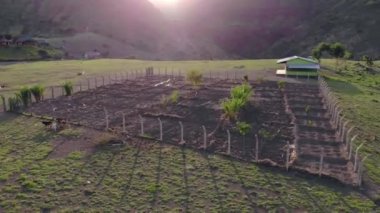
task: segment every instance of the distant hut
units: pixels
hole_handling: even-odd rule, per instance
[[[38,42],[30,36],[21,36],[15,40],[16,45],[19,46],[34,46],[38,45]]]
[[[101,57],[101,53],[95,49],[96,50],[85,52],[84,54],[84,58],[87,59],[96,59]]]
[[[0,35],[0,46],[5,47],[9,47],[12,43],[12,36],[10,35]]]
[[[313,77],[318,76],[318,71],[320,70],[320,66],[319,62],[315,60],[310,58],[306,58],[297,56],[293,56],[293,57],[284,58],[277,61],[277,64],[285,64],[284,69],[279,70],[278,69],[276,74],[279,75],[293,76],[306,77]]]

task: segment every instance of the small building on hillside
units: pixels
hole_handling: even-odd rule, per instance
[[[14,44],[15,42],[16,46],[37,46],[38,44],[38,42],[30,36],[25,35],[23,36],[18,37],[20,38],[15,39]]]
[[[85,59],[96,59],[101,57],[102,56],[100,52],[99,51],[95,49],[96,50],[85,52],[83,56],[84,56]]]
[[[320,70],[320,66],[319,62],[311,58],[306,58],[297,56],[293,56],[293,57],[284,58],[277,61],[277,64],[283,64],[285,69],[277,70],[276,74],[279,75],[289,76],[310,77],[314,77],[318,76],[318,71]]]
[[[12,43],[12,36],[10,35],[0,35],[0,46],[7,47],[9,47]]]

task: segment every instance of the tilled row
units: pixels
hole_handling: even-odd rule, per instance
[[[327,111],[324,101],[320,93],[318,85],[314,84],[304,85],[306,84],[287,84],[284,92],[288,100],[289,107],[295,117],[295,123],[297,130],[296,140],[297,148],[297,159],[294,163],[293,166],[307,171],[311,173],[332,177],[349,184],[355,184],[357,179],[352,164],[348,159],[346,148],[342,142],[337,138],[337,129],[332,126],[330,122],[331,115]]]

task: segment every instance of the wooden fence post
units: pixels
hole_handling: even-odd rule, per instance
[[[359,135],[354,135],[356,136],[353,136],[350,142],[349,151],[349,158],[348,156],[349,160],[351,160],[352,154],[353,148],[352,150],[353,144],[353,143],[356,139],[358,136]]]
[[[140,115],[139,114],[140,124],[140,136],[144,136],[144,121],[142,116]]]
[[[358,157],[358,153],[361,148],[364,144],[363,142],[360,146],[359,144],[359,148],[358,146],[355,153],[354,166],[354,172],[358,171],[357,170]]]
[[[159,140],[162,141],[163,141],[163,127],[162,122],[160,118],[158,118],[160,133],[160,135]]]
[[[185,144],[184,137],[184,130],[183,125],[181,121],[179,121],[180,129],[180,144]]]
[[[107,110],[104,106],[105,117],[106,129],[107,132],[109,128],[109,115]]]
[[[257,163],[259,159],[259,139],[257,133],[255,136],[256,143],[255,150],[255,159]]]
[[[319,176],[321,177],[323,169],[324,154],[324,150],[322,147],[321,155],[320,155],[319,170]]]
[[[55,99],[54,88],[54,86],[52,86],[51,89],[52,99]]]
[[[207,131],[205,127],[206,126],[202,126],[204,139],[204,150],[208,149],[207,148]]]
[[[287,172],[289,168],[289,162],[290,150],[290,146],[289,141],[287,141],[287,145],[286,156],[286,168]]]
[[[229,130],[227,130],[227,137],[228,135],[227,142],[227,147],[228,145],[227,150],[227,154],[230,155],[231,155],[231,135]]]

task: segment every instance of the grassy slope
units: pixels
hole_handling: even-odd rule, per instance
[[[177,73],[178,70],[187,71],[193,69],[205,71],[212,70],[212,71],[223,70],[238,70],[234,67],[244,66],[244,70],[256,70],[273,69],[276,67],[275,60],[256,60],[206,61],[149,61],[135,60],[113,59],[103,59],[97,60],[82,61],[78,60],[66,61],[54,61],[42,62],[24,63],[16,64],[0,67],[0,84],[5,84],[11,89],[17,89],[24,85],[32,85],[38,83],[45,85],[56,85],[66,80],[77,80],[88,77],[92,75],[107,75],[110,73],[118,73],[135,70],[142,70],[150,66],[154,67],[161,70],[161,72],[167,68],[169,74],[173,68]],[[77,74],[83,71],[87,72],[84,77],[78,76]]]
[[[348,70],[338,73],[327,71],[323,72],[331,79],[328,82],[339,98],[342,106],[344,110],[344,114],[348,119],[352,120],[358,131],[359,137],[355,144],[357,146],[364,142],[366,143],[360,153],[362,157],[369,155],[369,157],[365,164],[368,175],[378,184],[380,184],[380,115],[380,62],[376,62],[375,70],[377,70],[377,74],[360,73],[357,67],[354,67],[354,62],[347,63]],[[329,61],[325,64],[329,69],[334,69],[333,61]]]
[[[275,211],[280,209],[303,210],[310,212],[369,212],[374,210],[375,204],[358,193],[338,185],[326,185],[316,178],[309,180],[260,168],[254,165],[233,161],[212,155],[206,156],[187,150],[152,143],[149,147],[141,148],[130,146],[118,151],[103,149],[85,158],[82,152],[74,152],[63,158],[53,159],[47,157],[53,148],[51,141],[56,138],[65,137],[78,137],[82,131],[72,131],[55,135],[46,131],[37,120],[20,117],[11,117],[0,122],[0,210],[10,211],[69,210],[93,211],[136,210],[141,211],[176,212],[187,208],[190,212],[217,211],[253,212],[255,208]]]

